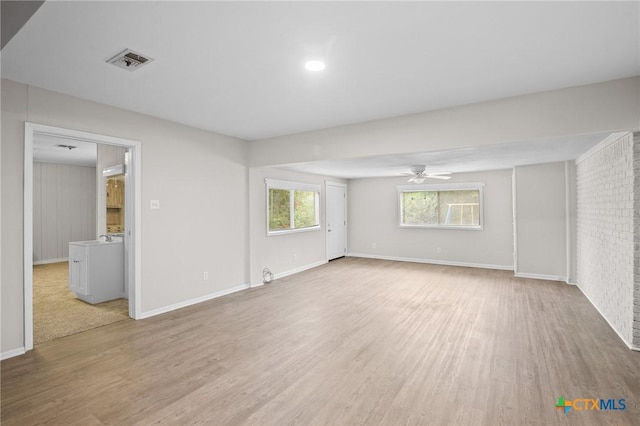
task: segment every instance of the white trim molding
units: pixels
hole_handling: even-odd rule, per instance
[[[484,208],[483,194],[484,182],[470,182],[466,183],[453,183],[431,184],[409,185],[397,185],[398,203],[398,227],[404,229],[447,229],[480,231],[484,230],[484,216],[483,212]],[[403,223],[403,193],[408,192],[431,192],[454,191],[460,191],[463,190],[471,190],[478,191],[478,225],[463,225],[443,224],[439,223],[435,224],[407,224]],[[465,205],[475,205],[475,203],[467,204]],[[459,204],[462,210],[462,204]]]
[[[243,284],[205,295],[173,304],[141,313],[138,319],[143,319],[155,316],[173,311],[182,308],[231,294],[251,288],[250,284]]]
[[[269,237],[294,233],[301,232],[317,231],[321,229],[320,217],[321,203],[321,185],[281,180],[269,179],[265,179],[265,198],[266,220],[265,224],[266,228],[266,235]],[[270,230],[270,189],[279,190],[283,190],[290,191],[290,221],[289,228]],[[294,197],[294,191],[314,192],[315,196],[315,225],[311,226],[297,228],[294,219],[295,202]]]
[[[278,273],[274,274],[274,280],[277,279],[286,277],[295,274],[326,264],[327,262],[328,264],[327,260],[323,260],[317,262],[302,266],[291,270]]]
[[[33,264],[34,266],[39,265],[51,264],[56,263],[66,262],[70,259],[67,257],[63,258],[55,259],[42,260],[38,261],[33,261]]]
[[[136,320],[140,318],[142,294],[141,251],[142,222],[141,169],[141,142],[137,141],[65,128],[34,123],[26,121],[24,125],[24,187],[23,258],[23,294],[24,348],[27,352],[33,348],[33,142],[35,134],[59,136],[69,139],[101,144],[120,146],[128,148],[131,155],[131,163],[133,186],[132,202],[126,201],[132,208],[130,213],[132,220],[129,235],[129,244],[132,249],[128,253],[129,268],[128,272],[129,288],[129,315]]]
[[[533,279],[541,280],[556,281],[560,281],[569,284],[567,276],[561,276],[541,274],[529,273],[523,273],[517,272],[513,275],[518,278]]]
[[[25,347],[21,347],[0,353],[0,360],[5,360],[14,357],[22,355],[26,353]]]
[[[266,178],[265,183],[268,188],[290,190],[299,190],[315,192],[320,192],[322,186],[318,184],[313,184],[300,182],[281,180],[274,179],[270,179]]]
[[[321,261],[315,262],[311,264],[306,265],[290,270],[274,274],[273,280],[275,280],[299,273],[308,270],[328,263],[327,259]],[[250,285],[251,288],[255,288],[270,285],[273,281],[270,283],[266,283],[262,282],[256,283]]]
[[[467,267],[475,268],[501,270],[513,271],[513,265],[503,265],[485,264],[442,260],[418,258],[410,258],[390,256],[366,254],[360,253],[348,253],[347,257],[354,257],[387,260],[405,262],[419,263],[439,265]]]

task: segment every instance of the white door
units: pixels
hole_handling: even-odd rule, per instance
[[[346,201],[346,185],[338,183],[326,182],[326,207],[327,259],[330,260],[346,255],[347,243]]]

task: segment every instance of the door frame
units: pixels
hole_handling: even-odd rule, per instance
[[[130,153],[130,161],[128,173],[131,173],[133,180],[133,191],[125,191],[125,203],[133,208],[131,225],[129,229],[129,248],[126,259],[129,265],[127,272],[129,280],[129,316],[135,319],[139,319],[141,315],[141,215],[141,143],[137,141],[30,122],[25,122],[24,145],[24,221],[23,258],[24,273],[23,277],[24,297],[24,342],[26,351],[33,349],[33,145],[34,135],[38,133],[99,144],[115,145],[127,148]]]
[[[347,198],[348,185],[344,183],[336,182],[325,180],[325,229],[329,230],[326,225],[328,216],[329,206],[328,187],[331,186],[343,188],[345,196],[344,200],[345,233],[344,235],[345,257],[348,253],[348,214]],[[328,235],[329,234],[325,233],[325,256],[327,261],[329,261],[329,240]]]

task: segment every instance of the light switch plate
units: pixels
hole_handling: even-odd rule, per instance
[[[153,209],[160,209],[160,201],[158,200],[150,200],[150,208]]]

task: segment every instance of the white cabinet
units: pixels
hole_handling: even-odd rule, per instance
[[[93,241],[69,242],[69,289],[75,293],[78,298],[92,304],[100,303],[106,301],[126,297],[124,293],[124,242],[106,242],[97,240]]]

